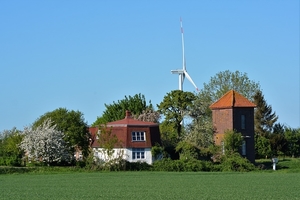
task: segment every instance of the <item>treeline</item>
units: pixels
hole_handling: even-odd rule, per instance
[[[235,90],[256,104],[255,113],[255,142],[256,158],[270,158],[274,156],[281,156],[300,157],[300,128],[294,129],[277,123],[278,117],[264,98],[258,83],[249,80],[246,73],[227,71],[219,73],[212,77],[209,83],[204,85],[200,92],[194,93],[177,90],[171,91],[164,96],[162,102],[157,105],[157,110],[151,103],[147,103],[145,96],[139,93],[133,96],[127,96],[123,99],[109,104],[105,104],[106,110],[95,121],[92,125],[94,126],[125,118],[125,110],[130,110],[134,117],[139,120],[159,123],[162,143],[156,150],[160,150],[163,160],[156,163],[154,165],[166,170],[172,169],[176,171],[198,169],[214,171],[216,166],[224,166],[220,168],[244,165],[240,164],[243,158],[237,158],[235,152],[240,146],[227,148],[235,151],[221,156],[220,147],[215,146],[213,140],[214,128],[212,124],[210,105],[231,89]],[[21,131],[16,129],[1,131],[0,136],[0,166],[25,166],[31,163],[42,165],[61,165],[102,167],[111,165],[98,165],[93,161],[94,153],[90,146],[90,137],[87,124],[84,120],[83,115],[80,111],[67,110],[66,108],[60,108],[42,115],[30,126]],[[73,154],[77,151],[82,151],[82,161],[76,161]],[[214,165],[209,164],[211,161]]]

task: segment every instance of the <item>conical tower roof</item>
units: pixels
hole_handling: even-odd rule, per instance
[[[255,107],[257,106],[239,93],[233,90],[230,90],[225,94],[218,100],[210,106],[210,109],[217,109],[224,108],[243,107]]]

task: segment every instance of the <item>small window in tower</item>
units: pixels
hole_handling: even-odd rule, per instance
[[[246,156],[246,141],[244,140],[242,144],[242,155],[245,156]]]
[[[246,122],[245,115],[241,115],[241,129],[245,129],[246,127]]]

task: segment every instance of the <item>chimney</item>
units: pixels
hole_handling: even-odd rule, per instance
[[[132,118],[131,113],[130,111],[126,110],[126,114],[125,119],[127,119]]]

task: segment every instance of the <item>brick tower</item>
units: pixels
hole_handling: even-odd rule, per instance
[[[217,101],[210,106],[212,113],[213,125],[215,129],[214,134],[214,140],[216,145],[223,145],[223,139],[225,130],[234,130],[242,134],[244,141],[241,149],[240,150],[240,154],[245,157],[250,161],[254,163],[255,161],[254,124],[254,108],[257,106],[240,94],[234,90],[230,90]]]

